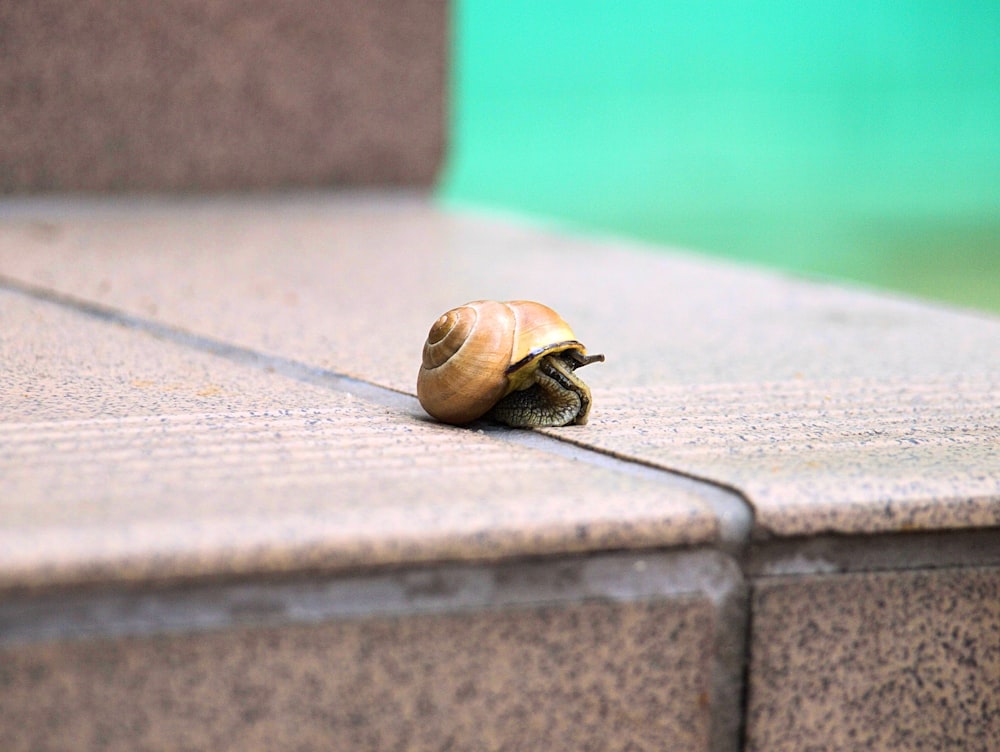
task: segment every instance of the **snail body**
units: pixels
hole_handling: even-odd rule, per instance
[[[583,365],[604,360],[604,355],[589,356],[567,323],[552,308],[530,301],[503,302],[482,300],[468,303],[444,313],[432,326],[425,343],[417,385],[418,400],[431,416],[444,422],[461,425],[485,416],[516,427],[539,427],[586,423],[591,403],[590,390],[574,372]]]

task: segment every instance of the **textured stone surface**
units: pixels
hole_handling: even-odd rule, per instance
[[[754,594],[748,718],[748,749],[772,752],[808,750],[954,750],[986,752],[1000,748],[1000,568],[844,575],[827,577],[766,579],[758,583]]]
[[[391,2],[288,0],[279,4],[260,2],[167,0],[153,4],[90,0],[69,4],[45,0],[29,4],[5,3],[0,12],[0,192],[112,190],[244,189],[304,185],[431,184],[440,162],[444,144],[447,3],[440,0],[395,0]]]
[[[691,492],[430,422],[418,409],[391,408],[203,353],[48,303],[0,290],[0,358],[4,373],[0,395],[0,587],[106,580],[137,580],[402,563],[447,559],[488,559],[559,552],[701,543],[716,539],[716,520],[708,506]]]
[[[991,318],[604,241],[589,241],[502,221],[444,212],[412,197],[312,196],[236,200],[8,201],[0,205],[0,278],[23,292],[0,291],[0,583],[8,616],[21,598],[57,598],[66,584],[91,583],[71,592],[101,630],[108,618],[91,593],[147,598],[179,578],[238,578],[252,589],[274,574],[335,572],[451,560],[476,561],[601,550],[719,544],[719,520],[702,497],[593,452],[539,452],[539,434],[452,428],[433,423],[403,394],[377,405],[352,394],[344,373],[412,395],[423,336],[437,315],[455,304],[481,297],[541,299],[563,313],[589,348],[609,359],[584,371],[596,398],[590,424],[547,432],[568,442],[738,487],[755,507],[759,549],[771,534],[787,536],[783,571],[795,571],[794,536],[850,532],[852,545],[876,547],[886,540],[866,533],[1000,526],[1000,322]],[[311,749],[337,734],[350,747],[509,748],[703,748],[728,709],[728,730],[738,722],[739,681],[709,676],[712,661],[737,665],[742,644],[732,613],[728,646],[718,639],[719,602],[684,592],[621,603],[589,590],[569,602],[491,603],[418,615],[359,612],[308,626],[272,621],[191,634],[121,636],[10,644],[0,658],[2,747],[156,747],[165,737],[208,748],[272,746],[281,738]],[[982,569],[763,578],[754,595],[748,740],[751,749],[995,749],[998,741],[998,571]],[[906,535],[897,537],[900,553],[876,566],[908,567]],[[56,609],[55,619],[77,626],[80,611]],[[155,618],[126,608],[122,620]]]
[[[483,297],[540,299],[564,315],[590,350],[607,353],[607,362],[583,371],[595,394],[590,425],[551,430],[562,439],[738,487],[754,506],[760,536],[969,528],[1000,525],[1000,381],[1000,320],[820,283],[812,283],[617,242],[581,239],[500,220],[443,212],[415,199],[312,196],[298,199],[124,204],[8,203],[0,227],[0,273],[191,331],[413,393],[422,340],[437,315],[460,302]]]
[[[877,379],[796,379],[767,383],[729,383],[668,387],[610,389],[600,394],[602,410],[593,420],[587,444],[627,456],[637,456],[740,488],[756,506],[757,535],[798,535],[828,532],[878,532],[990,527],[1000,524],[1000,381],[994,372],[957,369],[951,374],[922,378],[909,371]]]
[[[683,598],[627,603],[585,603],[462,613],[336,621],[321,625],[18,646],[0,650],[0,745],[4,750],[267,749],[550,750],[707,749],[713,608],[705,599]]]

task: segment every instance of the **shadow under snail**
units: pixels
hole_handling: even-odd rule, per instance
[[[568,324],[551,308],[532,301],[503,302],[482,300],[469,303],[446,312],[433,324],[424,345],[417,385],[418,399],[425,410],[433,417],[443,422],[460,425],[485,417],[515,427],[547,427],[586,423],[591,403],[591,391],[575,372],[578,367],[605,360],[603,355],[588,355]]]

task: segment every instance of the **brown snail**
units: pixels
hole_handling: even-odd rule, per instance
[[[591,403],[590,390],[575,373],[576,368],[605,359],[603,355],[588,355],[568,324],[551,308],[532,301],[503,302],[482,300],[469,303],[446,312],[432,325],[425,345],[417,385],[418,399],[425,410],[440,421],[461,425],[484,416],[515,427],[544,427],[586,423]]]

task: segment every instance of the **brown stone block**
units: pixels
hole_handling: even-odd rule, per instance
[[[960,750],[967,752],[1000,749],[1000,570],[993,568],[858,574],[808,578],[778,578],[758,584],[753,600],[753,628],[747,750]]]
[[[312,185],[429,185],[439,167],[444,139],[447,4],[441,0],[395,0],[385,3],[297,0],[278,3],[174,0],[149,4],[99,0],[72,3],[44,0],[36,3],[5,3],[0,15],[0,192],[240,189]]]
[[[127,750],[146,749],[233,750],[261,749],[316,750],[545,750],[708,749],[711,719],[713,633],[719,624],[712,600],[694,592],[663,597],[524,604],[437,613],[393,613],[294,625],[238,627],[209,631],[7,645],[0,652],[0,748],[7,750]]]

